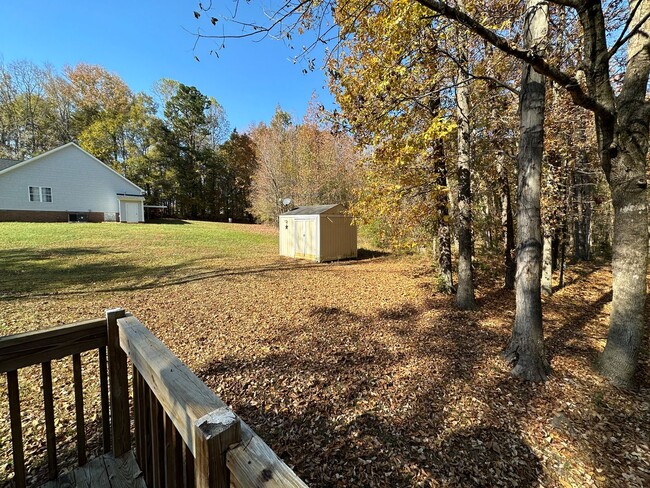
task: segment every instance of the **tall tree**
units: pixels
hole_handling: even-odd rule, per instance
[[[282,202],[286,198],[292,198],[292,205],[309,205],[325,203],[337,203],[348,204],[351,199],[354,178],[352,172],[356,157],[352,142],[346,135],[335,133],[331,127],[319,126],[311,117],[306,117],[302,124],[296,124],[288,113],[278,107],[270,124],[261,123],[252,130],[250,135],[255,147],[257,166],[252,180],[251,211],[259,221],[275,222],[279,213],[285,210]]]
[[[459,249],[458,268],[458,284],[456,296],[456,306],[462,310],[471,310],[476,308],[474,293],[472,263],[473,241],[472,237],[471,178],[470,166],[471,156],[470,94],[469,61],[469,42],[467,32],[462,27],[457,30],[459,64],[456,87],[456,102],[458,133],[458,147],[457,166],[458,188],[458,245]],[[459,0],[458,5],[461,10],[465,9],[464,0]]]
[[[579,22],[583,36],[576,42],[585,65],[585,86],[581,85],[574,74],[567,72],[532,50],[518,48],[499,32],[489,29],[488,24],[463,12],[447,2],[435,0],[416,0],[438,14],[461,24],[503,52],[525,62],[538,72],[547,76],[568,91],[575,103],[594,113],[601,164],[610,188],[614,210],[613,269],[613,299],[607,343],[600,360],[600,371],[615,384],[625,387],[633,387],[645,322],[644,317],[648,252],[647,225],[648,214],[646,164],[650,122],[650,111],[646,96],[650,67],[650,36],[648,32],[650,13],[650,0],[631,1],[626,8],[604,10],[602,1],[553,0],[549,2],[561,8],[571,9]],[[612,63],[623,47],[627,47],[626,60],[620,70]],[[611,36],[607,25],[620,25],[617,35]],[[618,78],[616,71],[623,75],[623,82],[615,88]]]
[[[213,155],[206,150],[205,144],[210,133],[207,114],[210,104],[209,98],[193,87],[180,83],[175,94],[171,96],[164,109],[164,113],[172,137],[178,150],[177,157],[173,159],[174,163],[178,187],[178,203],[181,214],[193,218],[201,217],[204,213],[202,189],[203,191],[206,164]]]
[[[220,148],[220,153],[225,163],[228,179],[225,186],[226,208],[226,216],[238,220],[244,220],[249,218],[249,212],[251,205],[251,194],[253,177],[258,167],[253,140],[248,134],[239,134],[235,129],[227,141]]]
[[[8,65],[0,64],[0,148],[3,157],[22,159],[34,156],[48,149],[51,144],[51,134],[50,125],[51,115],[44,88],[45,71],[30,61],[22,60],[9,63]]]
[[[511,374],[533,381],[544,381],[551,369],[545,357],[543,330],[540,279],[542,254],[540,201],[541,175],[544,145],[545,77],[534,71],[530,65],[524,63],[520,95],[520,142],[518,158],[517,265],[516,292],[516,310],[512,336],[504,357],[514,366]],[[531,52],[543,57],[546,43],[548,20],[548,6],[541,0],[527,0],[524,24],[524,46]]]
[[[342,26],[340,51],[329,63],[330,85],[342,110],[343,122],[366,153],[360,170],[366,175],[366,182],[354,207],[356,218],[374,225],[379,224],[382,236],[389,236],[388,244],[400,248],[432,244],[438,255],[438,290],[450,293],[454,291],[452,272],[450,202],[446,159],[453,159],[451,135],[455,125],[450,109],[454,70],[442,69],[438,59],[442,54],[439,36],[422,8],[409,2],[393,1],[380,6],[354,23],[346,22],[366,5],[362,2],[342,3],[336,13],[337,20]]]

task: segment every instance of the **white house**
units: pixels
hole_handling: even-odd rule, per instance
[[[144,191],[136,185],[72,142],[24,161],[0,160],[0,221],[64,222],[73,221],[115,221],[135,223],[144,221]]]

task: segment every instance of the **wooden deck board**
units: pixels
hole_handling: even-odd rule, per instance
[[[46,483],[42,488],[102,488],[106,487],[119,488],[146,488],[143,475],[132,452],[128,452],[117,458],[110,453],[94,459],[73,471],[61,475],[57,480]]]

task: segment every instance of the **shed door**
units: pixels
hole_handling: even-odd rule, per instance
[[[124,221],[130,223],[137,223],[139,220],[139,202],[125,202],[125,215]]]
[[[313,220],[295,220],[295,237],[296,241],[295,250],[295,257],[298,257],[310,259],[316,259],[316,243],[315,238],[316,234],[315,229],[316,222]]]
[[[294,223],[291,219],[287,218],[282,218],[280,224],[280,235],[281,237],[280,254],[286,256],[294,257],[295,251],[294,244],[295,246],[295,232]]]

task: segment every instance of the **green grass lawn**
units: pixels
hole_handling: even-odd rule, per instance
[[[200,274],[246,268],[247,264],[258,266],[261,262],[277,256],[277,234],[271,229],[260,226],[188,221],[173,223],[125,225],[121,224],[14,223],[0,223],[0,297],[115,290],[137,289],[188,280]]]

